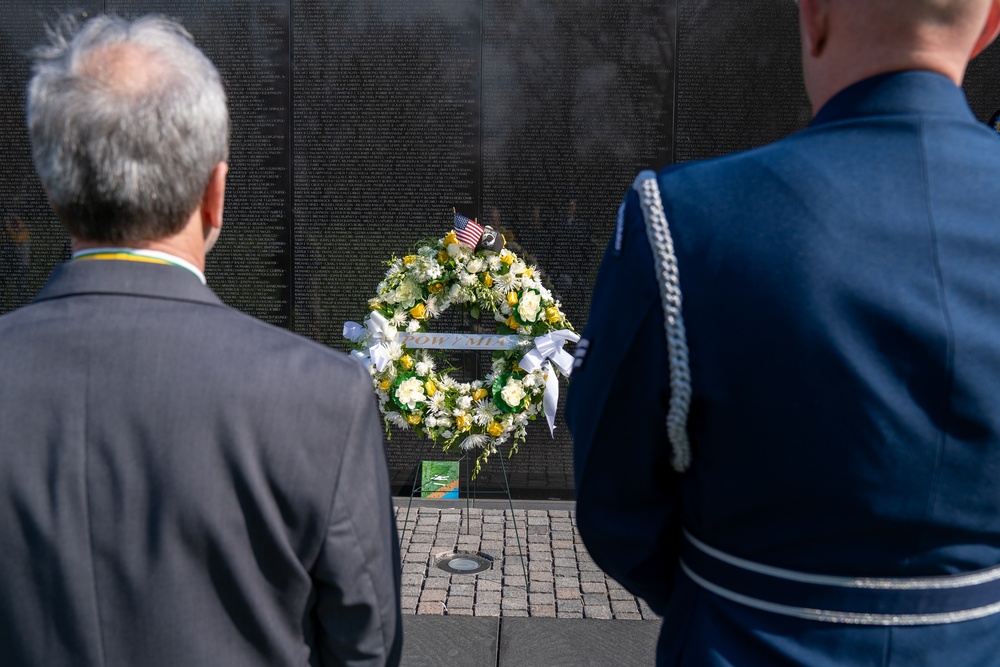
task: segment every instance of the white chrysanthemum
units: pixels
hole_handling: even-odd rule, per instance
[[[459,397],[456,402],[457,407],[462,410],[467,410],[471,408],[472,404],[472,397],[465,395]]]
[[[472,417],[473,421],[478,425],[484,427],[488,426],[493,421],[495,416],[499,411],[492,403],[486,399],[482,399],[476,402]]]
[[[497,276],[494,282],[494,287],[505,296],[512,291],[516,291],[519,285],[519,279],[515,274],[511,273],[501,275]]]
[[[396,312],[389,320],[389,324],[398,329],[405,327],[407,320],[407,315],[406,311],[400,311]]]
[[[464,451],[470,451],[470,450],[483,447],[487,443],[488,439],[485,435],[479,434],[472,434],[465,438],[460,445],[460,448]]]
[[[428,318],[433,318],[437,317],[441,314],[442,310],[440,301],[434,296],[430,296],[425,303],[425,311]]]
[[[512,262],[510,269],[510,273],[516,275],[520,275],[524,273],[527,267],[524,263],[520,261]]]
[[[473,390],[477,390],[483,388],[484,384],[481,380],[476,380],[471,383],[471,389]]]
[[[400,428],[408,428],[408,424],[403,416],[397,412],[390,412],[385,415],[386,419],[392,424]]]
[[[425,377],[433,370],[429,367],[429,365],[423,362],[418,362],[415,366],[415,371],[418,376]]]
[[[475,283],[477,279],[474,274],[466,273],[459,273],[458,276],[459,283],[463,286],[469,287]]]
[[[541,309],[541,298],[537,291],[526,291],[523,294],[517,306],[517,311],[520,319],[526,322],[536,322]]]
[[[401,383],[396,390],[395,395],[398,400],[409,409],[412,410],[416,408],[418,403],[426,401],[426,395],[424,391],[424,384],[419,378],[409,378]]]
[[[429,403],[432,409],[436,411],[440,411],[445,409],[445,404],[446,400],[445,397],[444,392],[439,391],[433,396],[429,398]]]
[[[384,345],[391,360],[395,361],[399,359],[403,354],[403,349],[400,343],[396,341],[392,342]]]
[[[421,325],[419,321],[414,319],[409,321],[405,330],[409,333],[414,333],[419,330]]]
[[[501,397],[510,407],[518,407],[524,399],[526,394],[524,390],[524,386],[520,380],[510,378],[501,391]]]
[[[454,390],[457,386],[457,381],[450,376],[446,375],[438,378],[438,384],[440,388],[447,390]]]
[[[486,267],[486,263],[482,259],[477,257],[469,261],[465,268],[466,271],[472,274],[476,274],[482,272]]]
[[[487,258],[487,263],[489,267],[492,271],[496,271],[500,269],[503,263],[499,255],[492,255]]]

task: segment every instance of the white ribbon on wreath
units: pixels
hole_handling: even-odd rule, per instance
[[[543,407],[550,431],[550,435],[554,436],[555,420],[559,395],[559,383],[553,365],[565,376],[570,377],[575,359],[562,348],[568,342],[577,343],[580,339],[580,335],[568,330],[557,330],[535,338],[534,341],[535,347],[520,360],[519,364],[525,371],[532,372],[544,367],[545,389],[543,400]]]
[[[388,350],[387,343],[393,341],[397,335],[397,331],[382,314],[374,310],[366,321],[367,327],[354,322],[348,322],[344,324],[343,337],[355,343],[367,334],[371,343],[367,352],[357,351],[352,352],[353,356],[375,367],[381,373],[391,360]]]

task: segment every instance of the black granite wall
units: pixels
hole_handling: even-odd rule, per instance
[[[224,234],[208,260],[208,282],[228,304],[341,350],[342,322],[361,319],[382,273],[381,261],[421,238],[441,236],[450,226],[452,208],[505,228],[521,248],[540,265],[576,327],[583,328],[596,269],[623,194],[639,170],[685,160],[705,158],[766,143],[807,125],[810,116],[801,81],[795,4],[783,0],[574,0],[93,0],[86,2],[0,0],[0,148],[0,313],[24,304],[41,286],[52,267],[68,256],[68,241],[47,206],[31,166],[23,115],[29,49],[43,38],[45,23],[69,7],[82,17],[104,10],[130,17],[156,11],[180,19],[219,68],[226,82],[234,126]],[[571,441],[561,419],[554,440],[540,422],[504,471],[494,459],[477,481],[480,495],[499,490],[505,472],[516,496],[567,497],[572,493]],[[967,87],[975,110],[986,120],[1000,105],[999,49],[993,48],[971,68]],[[425,443],[396,432],[387,450],[396,484],[407,485]]]

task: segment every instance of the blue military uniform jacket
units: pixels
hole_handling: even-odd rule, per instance
[[[809,128],[774,144],[725,158],[667,168],[658,179],[679,262],[693,391],[688,427],[694,463],[684,475],[672,471],[664,421],[669,393],[666,345],[659,291],[637,193],[631,191],[599,273],[585,336],[590,345],[571,382],[566,415],[575,440],[579,528],[596,562],[665,617],[658,653],[659,665],[1000,665],[1000,615],[948,624],[901,627],[860,626],[801,619],[752,608],[703,589],[679,569],[682,527],[708,545],[743,559],[791,570],[847,577],[921,577],[968,572],[1000,564],[1000,140],[971,114],[961,90],[944,77],[923,71],[879,76],[853,85],[826,104]]]

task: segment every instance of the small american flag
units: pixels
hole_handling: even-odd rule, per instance
[[[454,230],[459,241],[473,248],[476,247],[484,231],[484,227],[480,226],[476,221],[456,213],[454,216]]]

